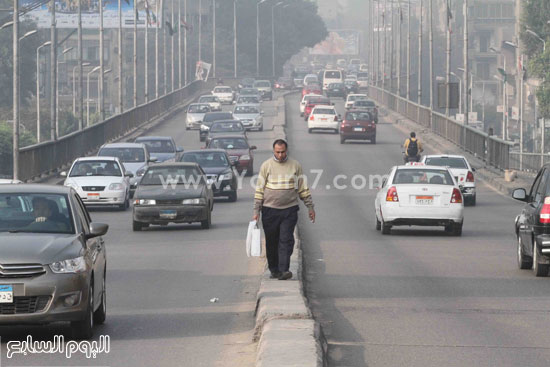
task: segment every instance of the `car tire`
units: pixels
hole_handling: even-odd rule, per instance
[[[549,267],[550,265],[548,264],[540,264],[538,260],[538,252],[536,248],[536,244],[534,239],[533,242],[533,255],[532,270],[536,277],[544,277],[548,276]]]
[[[383,235],[387,235],[391,234],[391,225],[386,224],[382,218],[381,225],[381,231]]]
[[[345,144],[345,140],[347,140],[342,136],[340,136],[340,144]]]
[[[210,209],[207,213],[207,219],[201,221],[201,228],[204,229],[209,229],[211,226],[211,212]]]
[[[451,233],[454,236],[461,236],[462,234],[463,223],[454,223],[451,228],[452,228]]]
[[[381,223],[376,216],[376,230],[381,230]]]
[[[376,137],[375,137],[371,139],[370,142],[372,144],[376,144]]]
[[[86,310],[86,314],[82,320],[76,321],[71,321],[71,329],[73,338],[79,340],[85,340],[90,339],[93,335],[93,326],[94,322],[93,311],[93,277],[89,287],[88,304]]]
[[[259,127],[259,131],[263,131],[263,124]]]
[[[186,127],[186,130],[190,130],[190,128],[188,127]]]
[[[310,133],[311,134],[313,130],[314,129],[308,128],[308,133]]]
[[[300,117],[303,117],[304,115],[304,114],[302,111],[300,114]]]
[[[132,223],[132,227],[133,231],[141,231],[144,226],[143,225],[141,222],[133,221]]]
[[[339,130],[338,129],[334,129],[333,133],[335,134],[339,134]]]
[[[200,142],[204,142],[206,140],[205,137],[201,137],[199,138]]]
[[[524,254],[523,245],[521,239],[521,238],[518,234],[518,237],[517,262],[519,270],[520,269],[529,269],[531,268],[533,264],[533,259]]]
[[[104,323],[106,319],[107,312],[106,299],[106,268],[103,275],[102,289],[101,302],[100,306],[93,314],[93,318],[94,324],[95,324],[99,325]]]
[[[476,195],[474,195],[470,201],[470,203],[468,203],[472,206],[476,206]]]
[[[247,167],[247,171],[245,175],[247,177],[253,176],[253,166],[249,167]]]
[[[228,201],[231,202],[236,202],[237,200],[237,191],[233,191],[235,192],[230,192],[228,196]]]

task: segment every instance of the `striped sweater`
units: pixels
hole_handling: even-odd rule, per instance
[[[307,177],[303,176],[302,168],[299,162],[290,158],[283,162],[279,162],[272,158],[265,161],[261,166],[260,170],[254,198],[254,213],[259,215],[262,207],[266,207],[278,209],[284,209],[298,205],[298,199],[299,197],[310,210],[314,208],[310,190],[307,185]]]

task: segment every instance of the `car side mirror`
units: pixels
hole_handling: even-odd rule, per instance
[[[476,172],[476,168],[472,167],[472,172]]]
[[[254,145],[252,145],[252,147],[251,145],[249,149],[251,150],[255,150],[258,148]]]
[[[176,150],[177,153],[180,153],[184,151],[183,147],[177,147]]]
[[[237,104],[237,101],[233,101],[232,104]]]
[[[129,172],[126,172],[125,175],[125,177],[132,178],[134,177],[133,173]]]
[[[67,177],[67,172],[65,171],[61,171],[63,172],[60,172],[59,176],[63,177]]]
[[[148,161],[150,163],[154,163],[158,162],[158,158],[156,157],[150,157]]]
[[[99,223],[92,222],[89,226],[89,232],[86,236],[87,240],[88,239],[104,235],[106,234],[109,228],[108,224]]]
[[[521,188],[517,189],[515,189],[512,194],[512,198],[519,201],[523,201],[526,202],[527,200],[527,193],[525,189]]]
[[[265,112],[263,111],[259,112],[263,115]]]

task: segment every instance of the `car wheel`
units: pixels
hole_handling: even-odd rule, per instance
[[[381,223],[376,216],[376,230],[381,230]]]
[[[391,234],[391,225],[386,224],[382,218],[381,225],[381,230],[383,235],[387,235]]]
[[[200,139],[200,142],[204,142],[205,141],[205,137],[200,137],[199,141]]]
[[[311,134],[313,130],[314,129],[309,128],[308,130],[308,134],[309,132]]]
[[[518,268],[521,269],[527,269],[531,268],[533,264],[533,259],[524,254],[523,245],[521,239],[521,238],[518,234],[518,239],[517,258]]]
[[[300,114],[300,117],[303,117],[304,115],[304,114],[302,111]]]
[[[454,223],[451,228],[452,228],[451,233],[454,236],[461,236],[462,234],[463,223]]]
[[[190,130],[190,128],[188,127],[186,127],[186,130]]]
[[[247,171],[245,176],[249,177],[253,175],[253,166],[249,166],[251,167],[247,167]]]
[[[230,192],[228,196],[228,200],[231,202],[236,202],[237,200],[237,193],[235,190],[234,192]]]
[[[334,129],[334,134],[339,134],[339,130],[338,129]]]
[[[470,205],[472,206],[476,206],[476,195],[474,195],[470,201]]]
[[[263,131],[263,124],[259,127],[259,131]]]
[[[539,261],[538,256],[538,252],[536,248],[536,244],[534,239],[533,242],[533,256],[532,269],[536,277],[544,277],[548,276],[549,266],[549,264],[540,264]]]
[[[94,324],[102,324],[105,322],[107,313],[106,306],[106,271],[105,269],[103,276],[102,287],[101,302],[100,306],[93,314],[93,318]]]
[[[340,136],[340,144],[344,144],[345,142],[345,138],[342,136]]]
[[[209,229],[211,225],[211,211],[208,211],[207,215],[207,219],[201,221],[201,228],[204,229]]]
[[[372,144],[376,144],[376,137],[375,137],[371,139],[370,143]]]
[[[93,326],[94,322],[93,311],[93,277],[89,287],[88,304],[86,309],[86,313],[83,319],[78,321],[71,321],[71,329],[73,338],[79,340],[84,339],[82,340],[90,339],[93,334]]]
[[[141,231],[143,227],[143,224],[141,222],[133,221],[132,224],[133,231]]]

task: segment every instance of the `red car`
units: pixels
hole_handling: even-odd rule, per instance
[[[309,116],[310,115],[313,108],[317,105],[332,105],[332,104],[329,99],[325,98],[313,98],[309,100],[304,109],[304,120],[307,121]]]
[[[238,162],[236,168],[239,173],[246,169],[246,176],[253,176],[253,158],[252,151],[258,148],[255,146],[250,146],[247,139],[241,135],[225,135],[221,136],[213,137],[206,148],[209,149],[224,149],[232,162]]]
[[[373,116],[369,111],[363,110],[352,110],[345,113],[345,117],[340,126],[340,143],[344,144],[346,140],[369,140],[372,144],[376,144],[376,125]]]
[[[302,97],[307,94],[317,94],[322,95],[322,90],[320,85],[312,83],[313,84],[309,84],[303,87],[302,92]]]

